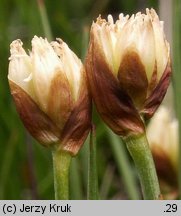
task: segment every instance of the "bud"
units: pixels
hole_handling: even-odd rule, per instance
[[[77,57],[62,40],[58,39],[50,44],[46,39],[39,38],[35,36],[32,40],[32,50],[29,55],[25,51],[22,46],[22,42],[18,40],[13,41],[10,46],[10,52],[11,52],[8,77],[11,90],[16,106],[16,107],[25,126],[32,136],[41,143],[46,146],[54,146],[59,149],[62,149],[69,152],[73,155],[77,153],[86,138],[90,128],[91,110],[91,104],[86,82],[86,77],[85,70],[81,62]]]
[[[160,21],[155,11],[147,9],[145,14],[138,13],[130,17],[120,14],[118,20],[114,23],[112,16],[108,15],[108,21],[98,17],[96,22],[92,24],[89,48],[86,60],[86,69],[93,97],[98,111],[104,120],[112,129],[116,134],[125,136],[142,133],[144,130],[144,126],[139,114],[147,119],[152,116],[161,102],[166,92],[168,86],[171,71],[170,64],[170,50],[169,45],[165,38],[163,30],[163,22]]]
[[[167,196],[168,194],[168,188],[170,188],[170,192],[174,190],[174,195],[177,188],[178,189],[178,176],[179,154],[178,156],[179,148],[179,142],[178,125],[178,121],[171,116],[171,114],[167,108],[163,106],[160,106],[160,107],[151,120],[147,128],[147,136],[153,156],[155,163],[158,175],[160,180],[160,184],[163,189],[162,192],[167,191]],[[166,186],[166,191],[165,189]]]

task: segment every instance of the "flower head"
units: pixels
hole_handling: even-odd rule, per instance
[[[178,126],[178,122],[176,118],[172,117],[170,110],[166,107],[160,106],[158,110],[153,117],[150,122],[147,128],[147,136],[153,156],[155,163],[158,175],[160,181],[160,185],[163,193],[167,198],[171,198],[176,199],[178,195],[178,179],[179,157],[178,153],[179,151],[179,141]]]
[[[150,118],[153,114],[161,102],[166,92],[168,86],[171,69],[170,68],[170,50],[169,45],[165,38],[163,30],[163,22],[160,21],[155,11],[147,9],[146,14],[138,13],[130,17],[120,14],[118,20],[115,22],[110,14],[107,21],[99,16],[96,22],[92,24],[89,49],[86,61],[86,68],[92,94],[98,110],[102,117],[107,123],[117,134],[122,135],[133,133],[139,133],[144,130],[142,122],[139,116],[141,114],[146,118]]]
[[[58,39],[59,40],[49,43],[46,39],[35,37],[32,40],[32,50],[29,55],[24,51],[21,40],[16,40],[12,42],[10,52],[11,52],[8,77],[11,90],[18,111],[25,126],[34,137],[41,143],[45,145],[50,145],[55,144],[56,147],[68,151],[73,154],[76,154],[86,137],[88,133],[90,125],[90,99],[87,88],[85,71],[81,62],[77,57],[62,40]]]
[[[179,142],[178,127],[178,123],[177,119],[173,118],[171,114],[167,108],[163,106],[160,106],[160,107],[151,120],[147,128],[147,136],[150,146],[151,149],[156,160],[156,164],[158,165],[160,164],[164,164],[164,160],[166,164],[170,164],[170,165],[174,171],[174,172],[178,172],[178,154]]]

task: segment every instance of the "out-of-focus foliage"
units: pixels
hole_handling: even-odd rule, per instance
[[[52,164],[51,151],[42,147],[31,138],[24,128],[20,120],[11,97],[7,80],[9,49],[9,45],[13,39],[21,38],[27,50],[30,46],[32,37],[36,35],[44,37],[45,35],[37,0],[0,0],[0,199],[54,199]],[[100,13],[104,17],[111,13],[115,18],[120,12],[132,14],[147,7],[159,8],[156,0],[117,0],[113,1],[109,0],[52,0],[45,0],[44,3],[47,13],[52,33],[54,39],[58,37],[62,38],[79,57],[84,59],[88,42],[88,34],[91,23]],[[128,199],[139,198],[139,184],[137,184],[137,177],[129,157],[126,159],[129,163],[129,170],[131,168],[132,178],[136,179],[137,191],[128,190],[129,184],[125,188],[126,183],[125,176],[129,176],[125,170],[119,171],[123,169],[120,165],[119,155],[120,146],[116,146],[110,145],[111,140],[107,131],[95,112],[94,113],[94,120],[97,130],[97,141],[98,145],[97,154],[97,158],[100,194],[102,199]],[[71,171],[71,199],[86,199],[87,175],[87,161],[88,143],[87,141],[77,158],[73,159]],[[44,2],[39,0],[39,4]],[[121,148],[125,148],[122,144]],[[126,156],[128,155],[124,149]]]

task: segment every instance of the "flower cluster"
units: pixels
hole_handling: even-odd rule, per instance
[[[116,134],[123,136],[135,135],[143,133],[145,129],[142,119],[147,119],[152,116],[161,102],[166,92],[169,82],[171,72],[170,63],[170,50],[169,45],[165,38],[163,30],[163,22],[160,21],[155,11],[147,9],[146,14],[138,13],[130,17],[120,14],[118,20],[115,22],[110,14],[107,21],[99,16],[96,22],[92,24],[90,35],[90,42],[85,64],[85,70],[82,63],[77,57],[61,39],[50,43],[45,39],[39,38],[35,36],[32,41],[32,50],[28,55],[23,48],[20,40],[13,41],[11,45],[11,53],[8,79],[17,109],[25,126],[32,135],[41,143],[47,146],[51,145],[55,146],[59,149],[63,149],[73,154],[77,153],[86,138],[90,128],[91,123],[91,99],[87,86],[87,77],[89,83],[91,95],[99,113],[102,118]]]

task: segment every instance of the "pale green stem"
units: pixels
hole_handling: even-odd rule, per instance
[[[72,158],[70,154],[64,151],[53,151],[52,153],[53,157],[53,161],[54,179],[55,199],[58,200],[68,200],[69,198],[69,170],[71,161],[71,157]]]
[[[144,199],[147,200],[154,200],[161,199],[159,184],[153,159],[149,146],[147,139],[145,134],[143,134],[139,136],[130,137],[125,139],[125,142],[130,153],[134,161],[136,167],[138,171],[139,176],[142,190]]]

